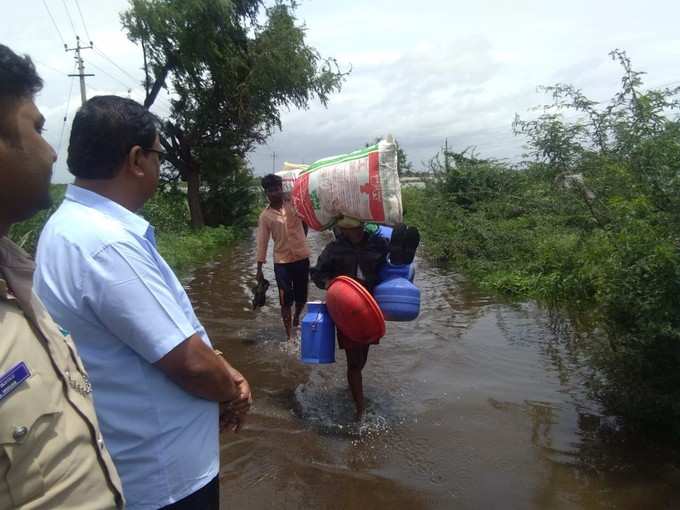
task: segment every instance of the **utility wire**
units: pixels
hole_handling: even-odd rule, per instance
[[[88,38],[88,41],[92,42],[92,39],[90,35],[81,9],[79,4],[79,0],[74,0],[78,11],[80,16],[81,21],[86,34]]]
[[[104,58],[121,72],[131,79],[136,83],[142,83],[142,80],[139,79],[130,74],[130,73],[118,65],[114,60],[109,57],[101,50],[95,45],[94,50]]]
[[[62,0],[62,3],[65,9],[69,20],[73,30],[74,36],[77,36],[77,31],[76,31],[74,23],[67,5],[65,1],[66,0]]]
[[[663,84],[654,86],[648,87],[648,89],[656,89],[667,88],[671,86],[680,84],[680,80],[674,80]]]
[[[125,82],[120,79],[113,76],[111,74],[95,64],[91,64],[100,71],[118,83],[129,89],[136,90],[143,82],[141,80],[134,76],[119,65],[102,50],[95,46],[92,47],[98,55],[105,60],[132,81],[135,84],[131,86],[129,82]],[[155,103],[166,108],[169,115],[172,110],[172,106],[168,100],[159,96]]]
[[[32,60],[39,65],[47,68],[57,73],[68,76],[68,73],[64,71],[51,66],[33,57],[31,57]]]
[[[90,61],[90,64],[98,70],[113,80],[129,89],[134,90],[141,86],[141,81],[136,78],[119,66],[102,51],[95,47],[94,48],[99,56],[103,58],[121,72],[123,73],[132,80],[134,84],[132,85],[128,82],[122,80],[112,75],[107,71]],[[155,103],[165,108],[169,114],[172,111],[172,107],[169,101],[162,97],[158,96]]]
[[[127,83],[126,83],[112,75],[97,65],[95,64],[90,60],[88,64],[96,69],[113,80],[122,85],[127,89],[135,88],[136,87],[132,87]]]
[[[46,1],[44,0],[43,0],[43,4],[45,7],[52,22],[54,27],[58,34],[61,40],[63,45],[66,46],[66,44],[61,32],[58,27],[54,18],[50,10],[47,5]]]
[[[73,77],[71,79],[69,91],[67,99],[65,111],[58,144],[57,149],[57,155],[59,155],[61,148],[64,134],[70,105],[70,101],[72,93],[74,80]],[[74,67],[74,75],[75,73],[75,65]]]

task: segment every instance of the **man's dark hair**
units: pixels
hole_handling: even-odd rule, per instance
[[[71,130],[67,163],[70,172],[77,177],[87,179],[110,179],[115,177],[132,148],[137,145],[145,149],[152,148],[158,129],[158,118],[132,99],[109,95],[111,96],[96,96],[87,101],[76,113]]]
[[[22,58],[5,45],[0,44],[0,136],[13,139],[15,128],[9,125],[10,114],[14,112],[19,100],[25,98],[31,98],[42,89],[43,83],[31,59],[25,54]]]
[[[264,190],[268,189],[273,187],[282,186],[282,179],[280,176],[273,174],[269,174],[261,178],[261,185]]]

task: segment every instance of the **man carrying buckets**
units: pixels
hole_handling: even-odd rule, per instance
[[[391,243],[378,232],[372,233],[366,232],[361,221],[348,217],[342,217],[336,223],[337,238],[326,246],[310,272],[311,278],[320,289],[327,289],[335,277],[347,276],[360,283],[366,291],[372,292],[374,287],[379,283],[378,272],[381,266],[386,263],[388,255],[392,251],[399,259],[399,263],[411,264],[419,241],[418,229],[402,225],[395,229]],[[356,418],[360,419],[365,410],[363,390],[362,370],[365,366],[370,345],[377,344],[384,331],[373,338],[359,337],[357,331],[365,330],[364,325],[348,320],[346,324],[342,324],[336,319],[338,346],[345,350],[347,359],[347,379],[356,408]]]

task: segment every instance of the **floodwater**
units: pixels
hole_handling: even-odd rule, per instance
[[[271,264],[266,267],[265,276],[272,282],[266,306],[254,313],[250,308],[250,287],[254,274],[254,241],[251,237],[213,263],[196,271],[187,282],[189,293],[214,343],[250,382],[256,400],[246,427],[238,434],[221,435],[221,474],[222,508],[257,509],[411,509],[617,509],[680,508],[680,471],[672,465],[669,452],[642,446],[618,437],[615,421],[603,415],[584,393],[582,368],[577,355],[571,352],[568,329],[535,305],[501,303],[475,289],[456,274],[442,270],[418,258],[415,284],[422,290],[422,311],[416,322],[388,323],[386,337],[370,351],[363,378],[369,408],[363,423],[353,423],[353,405],[346,385],[344,352],[336,351],[336,364],[315,366],[299,362],[299,345],[286,342],[279,316]],[[311,233],[312,264],[328,238],[323,234]],[[323,293],[310,284],[310,299],[323,299]]]

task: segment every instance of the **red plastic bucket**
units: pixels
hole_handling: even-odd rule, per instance
[[[385,322],[383,314],[373,296],[358,282],[348,276],[339,276],[331,281],[327,291],[326,302],[327,309],[337,328],[346,336],[355,342],[368,343],[385,336]]]

